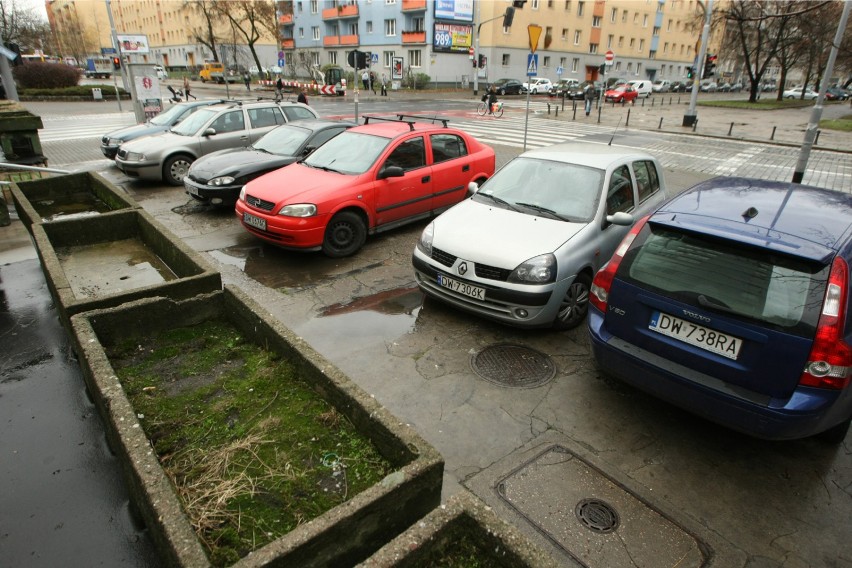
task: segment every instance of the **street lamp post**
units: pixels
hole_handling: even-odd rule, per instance
[[[705,11],[705,23],[702,31],[700,53],[697,59],[695,72],[693,74],[693,83],[689,107],[683,118],[682,126],[693,126],[697,119],[697,114],[696,105],[700,82],[703,75],[703,71],[704,61],[706,54],[712,14],[712,4],[713,0],[706,0]]]

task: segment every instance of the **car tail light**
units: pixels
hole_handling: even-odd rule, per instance
[[[622,259],[638,234],[644,226],[650,215],[641,219],[635,224],[624,238],[617,248],[611,259],[598,271],[594,278],[590,291],[590,302],[601,311],[605,313],[607,304],[609,291],[613,280]]]
[[[838,256],[832,264],[827,289],[812,348],[807,363],[799,381],[799,385],[832,389],[844,389],[850,382],[850,370],[852,370],[852,348],[843,340],[846,307],[848,296],[848,264]]]

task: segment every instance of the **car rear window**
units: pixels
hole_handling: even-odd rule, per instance
[[[821,309],[829,267],[814,262],[696,233],[686,232],[649,224],[642,231],[618,271],[618,278],[705,310],[721,312],[777,329],[805,336],[812,335]]]

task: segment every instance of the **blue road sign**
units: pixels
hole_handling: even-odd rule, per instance
[[[379,56],[378,53],[372,53],[371,60],[372,64],[378,64],[379,60]]]
[[[286,64],[285,58],[283,57],[282,57],[278,59],[278,66],[280,67],[284,67]]]
[[[533,77],[537,75],[538,59],[538,54],[529,53],[528,56],[527,69],[527,73],[526,73],[528,77]]]
[[[562,66],[558,66],[556,72],[558,76],[560,76],[562,75],[564,70]]]

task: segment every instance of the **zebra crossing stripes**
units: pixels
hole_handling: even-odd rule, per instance
[[[95,138],[99,139],[104,133],[124,127],[136,124],[134,113],[127,113],[117,113],[90,115],[75,115],[71,121],[66,117],[59,116],[55,117],[41,117],[44,128],[39,131],[39,139],[42,143],[47,142],[57,142],[80,139]]]
[[[523,148],[524,144],[524,129],[525,121],[524,117],[510,118],[505,116],[502,118],[478,117],[474,119],[453,120],[453,125],[476,137],[479,141],[489,144],[495,144]],[[527,127],[526,145],[528,149],[546,147],[557,143],[575,140],[591,135],[598,135],[608,130],[604,127],[593,125],[549,120],[530,117]]]

